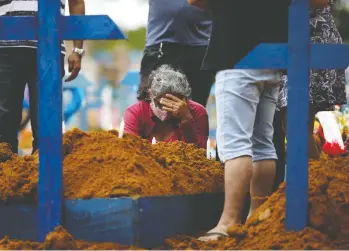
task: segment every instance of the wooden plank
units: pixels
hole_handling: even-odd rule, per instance
[[[62,197],[62,112],[62,92],[61,59],[60,42],[61,38],[59,33],[60,23],[60,0],[40,0],[38,3],[38,74],[39,120],[39,161],[38,207],[39,219],[38,230],[39,240],[43,241],[46,235],[61,223]]]
[[[105,15],[98,15],[84,16],[74,15],[72,16],[66,16],[61,18],[60,23],[61,21],[62,37],[65,40],[73,40],[86,39],[91,40],[116,39],[127,39],[125,35],[121,30],[112,20],[109,16]]]
[[[309,96],[309,51],[310,33],[309,24],[310,0],[294,0],[294,4],[290,7],[289,38],[288,96],[287,134],[288,136],[287,170],[286,189],[286,226],[287,230],[301,230],[306,226],[307,222],[308,198],[308,122]]]
[[[63,225],[76,239],[98,242],[116,242],[125,245],[132,245],[135,243],[136,239],[138,216],[138,205],[137,201],[130,198],[122,198],[118,199],[102,199],[80,200],[70,200],[65,202],[64,218]]]
[[[15,204],[13,205],[0,205],[0,239],[7,235],[11,238],[15,239],[24,240],[37,241],[37,233],[38,227],[37,220],[38,212],[36,204]]]
[[[75,15],[73,16],[60,16],[59,18],[61,39],[66,40],[73,40],[86,39],[90,40],[111,39],[126,39],[125,35],[117,25],[112,20],[108,15],[99,15],[83,16]],[[0,28],[1,26],[0,37],[1,40],[36,40],[38,36],[37,19],[33,16],[21,16],[17,17],[1,16],[0,19]]]
[[[164,196],[143,198],[139,198],[139,205],[140,211],[138,233],[139,238],[137,244],[142,247],[149,248],[153,248],[162,243],[164,239],[180,234],[197,234],[202,231],[207,231],[216,225],[220,217],[220,215],[223,209],[224,199],[224,194],[209,194],[181,196],[172,196],[168,197]]]
[[[35,40],[37,37],[37,19],[33,16],[0,16],[0,40]]]
[[[289,46],[285,44],[260,44],[243,59],[237,64],[236,69],[288,69],[288,54]],[[313,44],[309,45],[310,51],[308,55],[310,61],[309,65],[310,69],[338,69],[342,70],[348,67],[349,63],[349,45],[345,44]]]
[[[288,62],[288,46],[285,44],[260,44],[255,48],[244,58],[235,66],[235,69],[286,69]]]
[[[201,231],[205,231],[213,227],[219,219],[224,203],[224,193],[214,194],[188,195],[174,196],[147,197],[136,199],[129,198],[107,199],[73,200],[66,200],[63,204],[63,218],[62,223],[65,228],[72,234],[75,239],[97,242],[115,242],[125,245],[140,245],[144,247],[154,248],[163,242],[165,238],[178,234],[195,234]],[[0,224],[0,239],[7,235],[15,239],[37,241],[38,239],[36,232],[38,225],[36,218],[38,214],[38,205],[16,204],[13,205],[0,205],[0,222],[6,224]]]

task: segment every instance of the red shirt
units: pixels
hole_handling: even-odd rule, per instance
[[[177,120],[163,121],[165,122],[160,121],[154,114],[148,102],[144,101],[140,101],[126,109],[124,116],[125,125],[124,132],[142,137],[142,138],[147,139],[151,142],[152,138],[156,135],[163,135],[165,139],[162,140],[155,137],[158,141],[170,142],[173,141],[182,141],[195,144],[200,147],[206,149],[209,130],[208,115],[206,109],[201,105],[195,102],[189,100],[188,105],[191,111],[192,119],[183,123]]]

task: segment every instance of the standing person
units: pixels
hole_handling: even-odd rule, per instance
[[[266,197],[271,194],[274,181],[277,155],[273,143],[273,123],[282,75],[281,71],[271,70],[246,70],[232,69],[235,65],[260,43],[288,43],[288,10],[291,0],[221,0],[219,1],[210,1],[209,5],[212,15],[213,27],[212,34],[203,68],[217,71],[216,78],[217,133],[218,153],[225,166],[225,200],[223,212],[217,226],[199,240],[204,241],[216,240],[220,237],[225,237],[229,228],[242,222],[242,210],[249,191],[251,196],[250,216],[264,202]],[[203,0],[188,0],[192,2],[208,2]]]
[[[310,106],[309,115],[308,137],[309,141],[309,158],[314,159],[319,159],[321,150],[317,148],[313,135],[315,116],[317,112],[322,111],[334,110],[335,105],[341,105],[346,104],[345,73],[345,69],[341,70],[311,70],[310,76],[309,95]],[[316,7],[311,9],[311,17],[310,21],[311,39],[311,44],[342,44],[342,39],[334,21],[331,13],[334,4],[338,2],[338,0],[329,0],[325,7],[320,8]],[[287,95],[288,87],[288,79],[286,75],[283,78],[277,109],[281,111],[282,117],[284,134],[286,134],[286,116],[288,99]]]
[[[14,41],[0,40],[0,143],[5,142],[10,144],[11,148],[14,153],[18,153],[18,142],[17,135],[20,125],[22,117],[22,106],[24,95],[25,86],[28,84],[30,99],[30,106],[31,124],[33,136],[33,153],[37,150],[38,138],[38,90],[37,67],[37,41],[31,40],[20,40]],[[38,0],[32,0],[20,1],[18,0],[0,1],[1,16],[36,16],[38,9]],[[82,41],[73,41],[74,47],[73,52],[68,56],[69,71],[72,74],[65,80],[68,82],[76,78],[79,73],[81,66],[81,59],[84,53]],[[68,0],[70,13],[74,15],[85,15],[85,7],[84,0]],[[65,48],[63,42],[61,47],[62,57],[62,78],[64,75],[64,62]],[[65,0],[61,0],[61,12],[63,16],[65,12]]]
[[[213,81],[214,81],[212,73],[205,71],[201,71],[201,67],[208,43],[211,32],[211,23],[209,13],[192,6],[188,5],[187,0],[149,0],[149,10],[146,41],[146,46],[141,64],[141,82],[138,93],[138,100],[144,100],[144,90],[148,89],[148,82],[149,74],[163,64],[169,65],[178,70],[181,70],[187,77],[192,90],[191,99],[205,107],[207,103]]]

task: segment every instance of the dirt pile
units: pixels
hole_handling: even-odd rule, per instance
[[[58,227],[55,231],[48,234],[44,242],[45,243],[12,240],[8,237],[3,238],[0,242],[0,250],[125,250],[130,248],[125,246],[114,243],[96,243],[80,241],[76,240],[62,227]],[[132,247],[129,249],[135,250],[136,248]]]
[[[166,144],[160,143],[152,145],[147,141],[131,135],[126,135],[123,139],[119,139],[117,131],[86,133],[76,129],[65,134],[63,138],[63,147],[64,159],[63,163],[64,191],[65,198],[73,199],[82,198],[104,198],[128,196],[146,196],[188,194],[197,194],[205,192],[223,192],[223,169],[219,163],[212,160],[207,160],[205,150],[180,142]],[[4,201],[31,200],[35,199],[38,180],[38,155],[22,157],[13,154],[9,155],[7,146],[0,146],[0,155],[9,160],[0,164],[0,200]]]
[[[285,184],[274,194],[270,197],[267,201],[247,222],[244,226],[241,225],[233,227],[229,232],[230,237],[216,242],[206,243],[200,242],[193,238],[184,236],[166,240],[164,248],[169,249],[231,249],[250,250],[256,249],[260,250],[281,249],[285,250],[318,249],[349,249],[349,157],[333,159],[322,155],[322,160],[311,162],[309,168],[309,212],[308,227],[300,232],[285,232]]]
[[[37,154],[33,156],[18,157],[17,155],[12,153],[8,144],[0,144],[0,156],[1,156],[8,161],[0,163],[0,201],[9,201],[11,202],[20,200],[21,201],[31,201],[36,197],[38,177],[38,158]]]
[[[3,162],[4,162],[10,159],[12,155],[12,152],[9,144],[5,143],[0,143],[0,163]]]

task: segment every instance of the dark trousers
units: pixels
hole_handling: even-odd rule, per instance
[[[206,46],[200,46],[194,47],[168,43],[163,43],[160,49],[160,44],[148,47],[145,49],[143,58],[141,64],[141,78],[140,89],[148,86],[148,80],[149,74],[160,66],[166,64],[184,73],[185,74],[192,89],[192,100],[206,107],[211,88],[214,82],[214,75],[210,72],[201,70],[201,66],[206,52]]]
[[[37,108],[38,104],[37,85],[37,69],[36,50],[29,48],[1,48],[0,51],[0,142],[5,142],[10,144],[11,148],[14,153],[18,153],[18,142],[17,135],[22,118],[22,108],[25,86],[28,84],[30,99],[30,106],[31,122],[33,137],[33,148],[37,149],[38,125]]]
[[[31,123],[33,138],[33,152],[38,149],[38,92],[37,69],[37,50],[32,48],[0,48],[0,142],[5,142],[10,144],[13,152],[18,154],[18,141],[17,134],[19,130],[22,118],[22,108],[25,88],[28,84],[30,100],[30,109]],[[62,69],[63,74],[64,76],[64,67]]]

